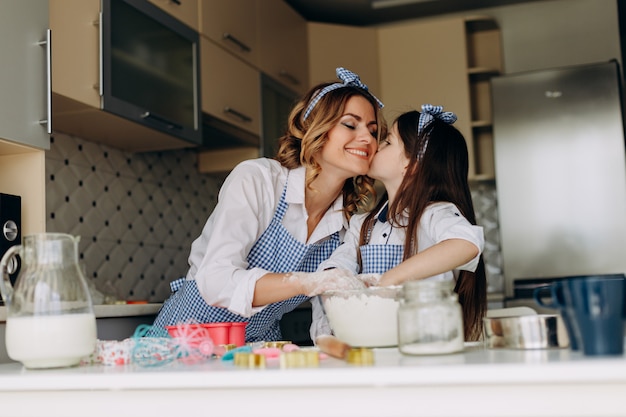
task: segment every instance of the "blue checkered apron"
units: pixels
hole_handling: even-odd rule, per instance
[[[381,274],[396,266],[402,262],[404,247],[404,245],[371,244],[360,246],[362,265],[362,273],[367,274],[371,273],[376,274]]]
[[[403,257],[404,245],[390,244],[367,244],[370,240],[372,231],[374,224],[367,232],[366,241],[365,245],[360,246],[362,269],[361,273],[366,274],[382,274],[401,263]],[[386,221],[388,207],[386,205],[381,211],[376,221],[380,221],[381,216]]]
[[[283,315],[293,310],[309,298],[303,295],[296,296],[290,299],[270,304],[249,318],[230,312],[225,308],[208,305],[200,295],[195,281],[181,278],[169,284],[173,293],[165,302],[158,315],[148,336],[161,336],[165,334],[164,326],[193,321],[201,323],[216,322],[248,322],[246,329],[246,342],[282,340],[279,322]],[[258,267],[277,273],[282,273],[295,271],[314,272],[319,264],[328,257],[339,245],[339,233],[336,232],[323,241],[307,245],[296,240],[281,224],[289,203],[285,202],[286,189],[285,185],[276,211],[268,227],[254,245],[247,258],[250,268]]]

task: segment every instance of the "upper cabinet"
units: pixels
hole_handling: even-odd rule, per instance
[[[502,70],[501,57],[500,33],[491,18],[481,17],[456,18],[425,20],[387,26],[379,28],[379,58],[382,90],[381,97],[386,106],[385,113],[390,123],[399,114],[410,109],[420,110],[422,104],[444,105],[445,110],[456,112],[458,119],[455,125],[466,139],[470,161],[469,178],[473,180],[494,179],[493,147],[491,133],[491,108],[488,78]]]
[[[202,93],[202,110],[209,115],[258,136],[260,135],[261,118],[260,76],[257,70],[226,51],[202,35],[201,39]],[[204,144],[210,146],[210,142]]]
[[[257,38],[257,21],[255,5],[252,0],[199,0],[199,32],[220,46],[254,66],[258,66],[259,60],[259,50]]]
[[[45,150],[50,148],[49,130],[49,92],[48,79],[49,71],[48,48],[50,44],[48,29],[48,0],[2,0],[0,4],[0,52],[3,62],[0,72],[0,153],[0,193],[16,195],[21,197],[22,236],[45,231]]]
[[[50,109],[50,34],[48,30],[48,1],[2,0],[0,4],[0,51],[3,63],[0,75],[0,137],[9,141],[43,149],[49,149]]]
[[[100,0],[64,0],[50,2],[50,26],[54,35],[52,45],[52,84],[53,122],[54,130],[74,135],[128,151],[148,151],[182,148],[198,145],[177,136],[176,131],[178,117],[174,114],[174,123],[168,116],[164,117],[157,111],[138,111],[134,108],[127,118],[111,111],[103,111],[102,92],[111,86],[104,83],[103,66],[110,65],[113,54],[102,59],[101,31],[107,23],[101,21]],[[133,54],[136,58],[146,58],[152,65],[132,65],[152,75],[136,79],[140,81],[158,79],[166,62],[151,50],[147,50],[139,45]],[[127,85],[118,85],[118,92],[123,95],[134,91],[138,83],[125,78]],[[134,5],[160,10],[150,3],[132,0]],[[145,95],[141,99],[149,105],[158,101]],[[145,119],[145,123],[134,122],[130,116]],[[163,125],[174,127],[171,135]],[[124,54],[118,54],[116,60],[124,61]],[[195,116],[195,120],[190,123],[200,124],[199,116]],[[161,92],[166,90],[156,87],[151,90]],[[190,95],[197,94],[192,86]],[[157,44],[165,46],[165,41]],[[150,122],[157,128],[150,127]]]
[[[147,0],[159,7],[172,16],[196,31],[199,29],[198,12],[198,0]],[[204,2],[204,0],[199,1]]]
[[[302,17],[283,0],[257,0],[258,30],[260,53],[259,57],[261,70],[266,74],[292,90],[302,94],[308,90],[309,69],[307,21]]]

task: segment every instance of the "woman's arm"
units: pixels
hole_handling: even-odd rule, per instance
[[[253,307],[260,307],[272,303],[288,299],[297,295],[304,294],[304,290],[302,284],[296,280],[292,280],[286,279],[289,274],[279,273],[267,273],[256,282],[252,304]]]
[[[245,161],[233,170],[221,188],[218,203],[207,222],[201,235],[192,245],[190,257],[190,270],[188,276],[196,280],[200,292],[208,304],[224,307],[235,313],[248,317],[258,310],[251,308],[256,281],[269,272],[258,268],[248,269],[247,257],[251,248],[270,222],[283,186],[285,177],[279,173],[280,168],[274,168],[268,160]]]
[[[467,263],[476,257],[480,252],[479,248],[474,244],[464,239],[450,239],[441,242],[415,255],[383,274],[379,283],[380,286],[391,285],[399,285],[409,280],[421,279],[429,277],[453,270]]]

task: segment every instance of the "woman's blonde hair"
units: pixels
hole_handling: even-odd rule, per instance
[[[318,91],[333,83],[323,83],[314,87],[300,100],[296,103],[288,118],[287,132],[279,140],[279,147],[275,159],[287,168],[292,169],[302,166],[308,167],[306,182],[307,188],[312,189],[311,184],[320,174],[321,168],[315,159],[315,155],[319,153],[328,140],[328,133],[338,122],[343,115],[347,101],[354,96],[362,96],[370,102],[375,112],[378,125],[377,140],[386,132],[386,127],[376,99],[368,92],[361,88],[353,86],[347,86],[327,92],[313,108],[304,121],[303,115],[309,103]],[[344,202],[344,213],[348,219],[358,211],[367,211],[375,201],[374,181],[365,175],[361,175],[346,180],[343,190]]]

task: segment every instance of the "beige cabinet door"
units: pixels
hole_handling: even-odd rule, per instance
[[[260,94],[260,74],[257,70],[226,51],[205,37],[201,35],[201,66],[202,110],[212,116],[260,136],[260,117],[261,113],[260,106],[261,101]]]
[[[199,32],[230,52],[240,57],[253,65],[257,67],[259,55],[257,37],[256,9],[254,0],[199,0]]]
[[[258,27],[260,55],[259,54],[260,68],[263,72],[292,90],[302,94],[309,88],[308,81],[308,45],[307,22],[283,0],[257,0]]]
[[[100,75],[99,64],[100,59],[99,32],[99,22],[100,0],[63,0],[50,2],[50,25],[53,34],[52,51],[52,89],[55,95],[60,95],[94,108],[100,108],[99,79]],[[55,113],[64,111],[61,103],[55,103]]]
[[[197,31],[199,26],[198,11],[198,0],[178,0],[174,1],[170,0],[148,0],[175,18],[179,20],[188,26]]]
[[[0,4],[0,55],[2,59],[2,68],[0,72],[0,137],[10,141],[44,149],[49,149],[48,121],[49,105],[48,101],[49,93],[47,79],[49,72],[47,56],[47,44],[37,44],[47,39],[48,19],[48,0],[2,0]]]

